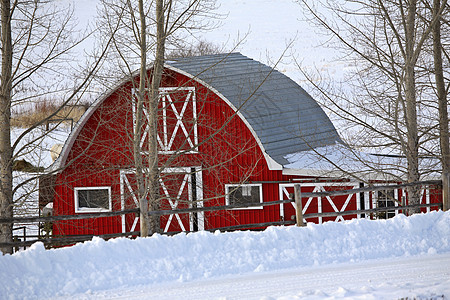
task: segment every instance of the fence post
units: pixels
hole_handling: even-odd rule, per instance
[[[300,184],[295,184],[294,187],[294,196],[296,208],[296,226],[305,226],[303,218],[302,208],[302,204],[301,189]]]
[[[446,211],[450,209],[450,172],[442,173],[443,196],[443,211]]]

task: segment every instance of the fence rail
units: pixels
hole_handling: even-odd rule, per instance
[[[432,203],[428,204],[424,204],[410,205],[401,206],[381,207],[371,209],[357,210],[352,210],[337,212],[332,212],[314,213],[304,214],[304,218],[327,217],[333,217],[349,215],[366,214],[374,213],[379,212],[384,212],[388,211],[401,210],[405,211],[410,209],[419,208],[433,207],[437,207],[442,209],[442,203]]]
[[[402,189],[411,186],[442,185],[443,181],[439,180],[431,180],[404,184],[371,186],[367,187],[348,190],[340,190],[316,192],[308,192],[302,193],[299,188],[301,184],[294,183],[295,190],[299,192],[294,193],[294,199],[282,200],[251,204],[239,205],[214,206],[206,207],[153,211],[148,213],[152,216],[159,216],[175,214],[222,211],[240,208],[248,208],[283,204],[295,202],[298,211],[302,211],[300,199],[305,198],[310,198],[338,196],[385,190],[389,190]],[[211,229],[206,230],[213,231],[218,230],[223,231],[256,228],[262,228],[274,225],[291,225],[296,224],[299,226],[304,226],[304,219],[320,217],[333,217],[349,215],[358,215],[397,210],[405,210],[417,208],[432,207],[445,208],[445,198],[443,203],[436,203],[412,205],[387,207],[381,207],[369,209],[340,211],[334,212],[310,213],[302,215],[297,214],[296,220],[284,220],[276,222],[270,222],[238,225]],[[139,209],[128,209],[119,211],[95,213],[87,213],[76,215],[54,216],[43,217],[39,216],[27,217],[5,218],[0,219],[0,224],[28,223],[39,222],[49,222],[119,216],[129,214],[135,214],[139,213]],[[42,242],[46,245],[66,245],[89,240],[96,236],[107,239],[124,236],[134,236],[139,235],[139,231],[132,232],[98,235],[83,235],[45,238],[41,238],[33,240],[15,241],[11,243],[0,243],[0,247],[26,247],[38,241]]]
[[[44,216],[46,217],[40,216],[25,217],[5,218],[0,218],[0,224],[22,223],[43,222],[50,222],[68,220],[93,219],[92,218],[108,217],[117,216],[132,213],[139,213],[139,209],[131,209],[127,210],[109,212],[89,213],[85,213],[77,215],[72,215],[50,216]]]

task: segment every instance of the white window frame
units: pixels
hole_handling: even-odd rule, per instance
[[[248,187],[253,187],[255,186],[259,188],[260,199],[259,200],[260,203],[263,203],[263,193],[262,184],[258,184],[254,183],[256,184],[225,184],[225,195],[226,205],[230,205],[230,197],[229,199],[230,194],[233,189],[233,188]],[[238,210],[257,209],[263,209],[263,206],[254,206],[256,207],[240,208],[234,208],[231,210]]]
[[[84,213],[103,212],[111,212],[112,210],[112,206],[111,187],[109,186],[97,186],[93,187],[75,187],[74,190],[75,211],[75,213]],[[108,190],[108,209],[102,208],[95,208],[79,207],[78,191],[80,191],[81,190]]]

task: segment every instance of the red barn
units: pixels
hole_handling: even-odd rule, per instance
[[[158,117],[158,135],[160,178],[160,209],[169,209],[245,203],[258,203],[286,199],[293,190],[293,181],[312,178],[302,170],[286,168],[289,163],[287,157],[291,154],[341,142],[333,125],[319,105],[296,83],[281,73],[238,53],[180,59],[166,64],[161,84]],[[135,104],[133,90],[139,80],[136,76],[126,80],[97,100],[86,112],[68,138],[60,155],[49,170],[56,173],[53,200],[54,215],[69,215],[90,212],[116,211],[136,207],[133,149],[132,145]],[[161,232],[193,231],[238,225],[289,220],[296,214],[292,204],[278,205],[193,214],[179,214],[161,217]],[[53,233],[57,235],[80,234],[101,234],[138,231],[138,217],[132,214],[121,217],[110,217],[54,223]],[[355,210],[365,203],[358,195],[313,200],[304,198],[304,212]],[[329,183],[306,183],[303,191],[326,189]],[[144,158],[149,136],[144,129],[141,139]],[[334,217],[310,220],[317,222],[339,219]],[[349,183],[342,185],[343,190],[359,186]]]

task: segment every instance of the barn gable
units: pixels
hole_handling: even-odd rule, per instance
[[[306,91],[285,75],[261,63],[244,56],[239,53],[233,53],[184,58],[167,62],[165,68],[180,73],[202,84],[220,96],[240,117],[249,128],[265,156],[269,169],[280,170],[290,162],[285,158],[291,154],[337,143],[341,141],[337,132],[332,123],[318,104]],[[109,97],[114,89],[96,101],[88,110],[76,126],[66,142],[61,154],[49,170],[54,171],[58,170],[64,165],[71,148],[75,140],[85,123],[105,99]],[[123,86],[123,81],[118,86]]]

